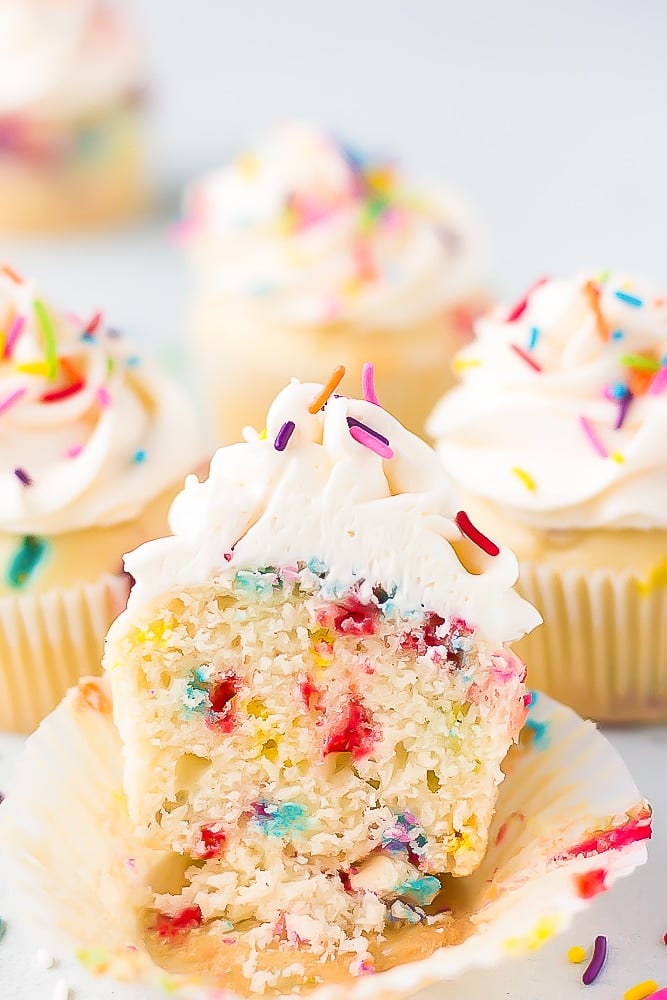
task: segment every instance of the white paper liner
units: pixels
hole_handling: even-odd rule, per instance
[[[475,928],[463,944],[438,949],[424,959],[340,984],[329,984],[304,993],[316,1000],[380,1000],[405,997],[431,982],[455,978],[471,967],[492,965],[508,955],[525,954],[568,926],[573,915],[587,906],[590,898],[647,860],[645,839],[650,833],[650,812],[618,754],[590,722],[584,722],[570,710],[540,695],[531,709],[521,746],[510,753],[485,860],[474,876],[447,881],[448,901],[457,915],[468,916]],[[121,747],[110,713],[110,699],[105,680],[82,685],[85,696],[74,690],[30,739],[3,810],[2,839],[18,862],[14,869],[22,887],[21,913],[9,915],[46,924],[55,943],[54,925],[59,928],[58,944],[93,950],[91,965],[119,978],[166,987],[170,995],[205,1000],[236,1000],[236,994],[195,984],[186,977],[165,976],[146,953],[137,924],[137,911],[144,904],[141,873],[150,856],[133,842],[121,787]]]
[[[549,567],[523,562],[518,589],[543,615],[545,624],[516,644],[516,650],[528,665],[528,680],[532,686],[569,705],[583,716],[603,721],[627,722],[667,720],[667,586],[647,587],[630,571],[615,573],[604,569],[555,571]]]
[[[0,598],[0,730],[30,732],[59,702],[67,690],[83,676],[100,672],[105,635],[111,623],[126,605],[129,586],[128,578],[122,574],[115,575],[107,573],[94,582],[60,590],[56,589],[38,595],[18,594]]]

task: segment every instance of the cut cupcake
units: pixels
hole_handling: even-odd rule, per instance
[[[114,715],[125,749],[124,781],[131,820],[146,844],[180,858],[166,886],[163,874],[147,905],[146,924],[164,944],[199,929],[232,937],[244,955],[246,975],[258,974],[258,953],[278,943],[327,958],[346,953],[357,964],[369,960],[369,942],[393,922],[423,922],[447,872],[462,876],[477,868],[484,854],[504,758],[526,715],[525,668],[505,644],[539,623],[537,612],[513,592],[517,562],[478,533],[455,503],[448,480],[431,449],[375,404],[328,395],[321,385],[294,382],[277,397],[268,414],[266,433],[216,453],[206,483],[191,478],[170,512],[174,536],[141,546],[125,563],[136,581],[130,605],[109,633],[105,660],[113,691]],[[280,972],[263,970],[268,982],[279,986]]]

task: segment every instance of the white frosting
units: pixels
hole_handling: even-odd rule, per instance
[[[195,467],[201,454],[193,409],[180,387],[138,356],[124,340],[100,328],[92,339],[80,337],[85,325],[47,308],[57,341],[58,366],[56,378],[20,370],[22,366],[45,362],[45,340],[35,312],[35,290],[29,282],[19,284],[0,271],[0,330],[6,336],[17,316],[25,317],[25,325],[8,359],[0,360],[0,533],[51,535],[92,526],[112,525],[135,517],[151,501]],[[44,402],[44,395],[78,383],[77,372],[82,374],[83,387],[64,399]],[[33,483],[25,487],[14,472],[18,468],[29,476]]]
[[[307,410],[322,386],[293,381],[275,400],[268,413],[266,441],[256,435],[249,441],[219,450],[212,460],[209,479],[201,484],[192,475],[171,507],[170,524],[175,536],[146,544],[126,558],[126,566],[136,580],[129,604],[133,609],[172,588],[193,586],[207,581],[213,573],[231,579],[239,569],[292,565],[314,559],[328,567],[327,587],[346,588],[362,580],[361,597],[376,583],[397,591],[393,602],[407,613],[427,608],[445,616],[462,616],[495,642],[516,639],[539,623],[539,614],[512,589],[518,574],[517,560],[507,548],[492,558],[463,538],[454,519],[458,509],[452,485],[432,449],[377,405],[343,397],[331,398],[325,408],[313,415]],[[395,457],[385,460],[351,437],[347,421],[350,415],[388,438]],[[296,428],[284,451],[275,450],[274,439],[286,421],[293,421]],[[472,571],[461,565],[455,545]]]
[[[189,194],[187,209],[201,281],[219,294],[249,298],[278,321],[299,325],[350,322],[362,329],[400,329],[426,318],[479,288],[480,275],[480,237],[468,209],[456,198],[429,184],[418,188],[405,184],[392,166],[360,160],[331,137],[301,124],[290,124],[274,129],[256,149],[199,181]],[[382,204],[372,194],[386,197],[386,207],[373,222],[373,211]]]
[[[104,107],[125,97],[140,86],[142,79],[140,48],[137,37],[120,4],[109,0],[1,0],[0,5],[0,116],[67,117]]]
[[[621,428],[615,430],[621,404],[609,394],[609,387],[627,385],[631,368],[620,359],[638,354],[667,363],[667,307],[647,282],[613,274],[598,281],[594,274],[544,283],[529,296],[527,308],[515,322],[507,321],[508,311],[500,309],[478,323],[474,342],[460,353],[455,364],[461,372],[462,384],[443,398],[429,421],[428,432],[435,438],[446,469],[465,490],[501,506],[510,518],[541,529],[632,528],[667,528],[667,389],[657,393],[655,387],[634,395]],[[604,333],[600,332],[586,287],[587,281],[597,286]],[[608,458],[598,453],[581,423],[584,416]],[[511,346],[523,347],[543,371],[535,372]],[[536,488],[528,488],[513,468],[527,472]],[[625,293],[641,301],[641,306],[622,300]]]

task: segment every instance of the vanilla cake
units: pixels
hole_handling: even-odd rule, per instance
[[[392,924],[427,922],[444,874],[465,875],[477,868],[483,856],[505,756],[526,715],[525,667],[506,645],[536,625],[540,616],[514,592],[516,558],[480,533],[457,506],[450,482],[433,451],[377,404],[366,372],[367,401],[333,395],[334,385],[291,383],[271,405],[265,431],[216,453],[206,482],[190,477],[171,511],[172,537],[148,543],[127,557],[126,566],[136,581],[127,610],[108,633],[105,663],[112,685],[115,720],[124,746],[124,788],[138,837],[173,858],[169,878],[157,878],[147,899],[146,926],[161,942],[182,944],[192,932],[237,944],[253,991],[280,984],[280,966],[263,967],[260,954],[270,948],[321,956],[322,962],[348,956],[352,973],[371,968],[370,944]]]

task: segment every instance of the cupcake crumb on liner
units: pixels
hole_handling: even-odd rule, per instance
[[[384,971],[316,986],[304,985],[302,994],[321,1000],[398,1000],[435,981],[456,978],[467,970],[531,951],[568,926],[575,913],[647,859],[646,840],[651,834],[651,813],[618,754],[590,722],[583,722],[575,713],[540,694],[535,696],[519,745],[509,753],[486,858],[473,876],[444,879],[438,909],[451,912],[441,939],[422,925],[409,926],[395,942],[394,966]],[[171,995],[196,1000],[236,1000],[240,994],[206,978],[206,966],[183,973],[171,963],[168,971],[158,965],[141,929],[141,917],[148,900],[145,875],[161,856],[139,845],[129,822],[122,786],[121,744],[113,722],[110,690],[106,679],[83,679],[29,740],[2,812],[1,842],[15,859],[14,876],[21,886],[19,919],[38,921],[56,948],[73,948],[89,971],[162,988]],[[441,947],[443,939],[460,942]]]

